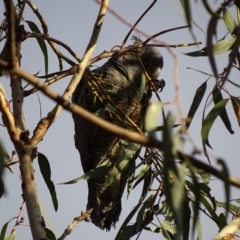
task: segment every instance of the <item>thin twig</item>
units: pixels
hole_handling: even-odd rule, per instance
[[[73,219],[75,220],[66,228],[64,232],[58,240],[64,240],[70,233],[71,235],[71,233],[78,224],[79,222],[84,221],[90,221],[90,215],[93,210],[94,209],[91,209],[86,212],[85,213],[81,212],[81,215]]]
[[[24,1],[21,1],[21,6],[20,11],[18,15],[18,17],[17,24],[15,25],[19,26],[22,19],[23,12],[25,8],[26,4],[26,0],[22,0]]]
[[[14,235],[16,234],[17,226],[22,223],[23,223],[24,219],[24,218],[21,217],[22,213],[24,209],[25,202],[24,200],[20,208],[18,216],[15,218],[17,218],[14,226],[11,232],[11,234],[15,234]]]
[[[26,33],[25,37],[28,38],[34,38],[43,39],[48,41],[53,42],[61,46],[67,50],[78,62],[81,62],[81,60],[79,56],[66,44],[57,39],[51,37],[41,33],[36,33],[30,32],[32,33]],[[71,65],[74,65],[74,63],[69,61],[69,60],[67,61],[71,63]]]
[[[48,36],[48,29],[46,21],[44,19],[37,8],[31,1],[32,0],[26,0],[26,1],[30,8],[31,8],[38,18],[42,25],[43,31],[46,36]],[[59,62],[59,67],[61,71],[63,68],[61,59],[63,59],[68,63],[71,65],[74,65],[74,63],[68,58],[63,54],[62,54],[53,42],[49,40],[48,42],[52,49],[54,51],[58,58]]]
[[[69,69],[64,71],[58,72],[55,73],[56,76],[53,77],[49,79],[44,82],[45,86],[49,86],[54,83],[66,77],[75,74],[77,70],[77,66],[74,66]],[[39,90],[35,87],[32,88],[24,91],[24,97],[26,97],[38,91]],[[26,85],[24,88],[25,89]],[[54,74],[53,72],[52,74]]]
[[[144,12],[136,22],[131,28],[130,30],[124,39],[122,43],[121,48],[122,49],[124,48],[128,38],[129,38],[130,35],[137,25],[142,19],[150,9],[154,6],[157,1],[158,0],[154,0],[151,4]]]
[[[174,44],[148,44],[148,46],[159,47],[166,47],[171,48],[186,47],[193,46],[202,44],[202,42],[196,42],[192,43],[188,43]]]

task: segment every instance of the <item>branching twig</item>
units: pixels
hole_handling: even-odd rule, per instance
[[[90,215],[93,210],[94,209],[91,209],[86,212],[85,213],[81,212],[81,215],[73,219],[75,220],[66,228],[64,232],[58,240],[63,240],[72,232],[79,222],[84,221],[90,221]]]
[[[48,36],[48,29],[46,21],[44,19],[36,7],[31,1],[32,0],[26,0],[26,1],[30,8],[31,8],[38,18],[42,25],[43,31],[46,36]],[[49,44],[57,56],[58,57],[60,70],[64,69],[63,68],[61,59],[63,59],[68,63],[71,65],[74,65],[74,63],[68,58],[60,52],[54,43],[55,42],[49,41],[48,42]]]
[[[79,64],[77,70],[78,68],[77,73],[75,73],[72,79],[61,98],[58,95],[57,98],[58,98],[63,99],[69,99],[72,95],[75,89],[79,83],[85,70],[89,65],[89,60],[96,47],[97,40],[99,35],[106,11],[106,6],[108,6],[108,0],[104,0],[102,5],[101,6],[94,26],[93,31],[91,38],[87,47],[81,63]],[[60,105],[56,105],[53,110],[49,113],[47,118],[41,121],[37,128],[34,132],[34,135],[32,139],[32,143],[35,147],[36,146],[46,133],[46,132],[49,127],[59,114],[61,111],[63,107]]]
[[[78,62],[81,62],[81,60],[79,56],[66,44],[57,39],[51,37],[41,33],[36,33],[30,32],[32,33],[26,33],[25,37],[28,38],[36,38],[43,39],[48,41],[53,42],[61,46],[67,50]],[[70,64],[73,65],[73,62]]]
[[[49,86],[54,83],[61,79],[62,79],[70,75],[73,75],[75,72],[76,74],[77,66],[74,66],[69,69],[64,71],[54,73],[57,75],[49,79],[44,82],[45,86]],[[26,97],[38,91],[39,90],[35,87],[32,88],[24,91],[24,97]],[[25,85],[24,89],[26,87]]]
[[[24,206],[25,202],[23,201],[22,205],[21,205],[19,213],[17,217],[15,218],[17,218],[14,226],[11,232],[11,236],[13,233],[15,235],[16,234],[17,226],[21,223],[23,223],[24,219],[25,218],[21,217],[22,213],[24,209]]]

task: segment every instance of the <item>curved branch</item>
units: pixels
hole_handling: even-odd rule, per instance
[[[35,77],[21,69],[16,68],[12,71],[16,74],[20,76],[30,83],[36,87],[46,95],[53,100],[60,104],[66,109],[75,114],[83,118],[97,126],[118,136],[123,139],[127,139],[130,141],[138,143],[146,146],[150,146],[155,147],[161,149],[163,145],[161,141],[154,141],[147,137],[141,134],[135,132],[131,132],[125,129],[100,118],[77,105],[70,102],[61,97],[56,93],[35,78]],[[199,160],[194,157],[184,153],[177,150],[176,157],[182,161],[186,161],[187,160],[191,162],[195,167],[202,169],[215,176],[221,180],[223,180],[222,172],[211,166]],[[240,188],[240,179],[233,176],[229,176],[229,182],[236,187]],[[45,127],[47,131],[48,126],[44,123],[48,119],[43,119],[40,123],[41,127]],[[31,139],[32,145],[35,140]]]

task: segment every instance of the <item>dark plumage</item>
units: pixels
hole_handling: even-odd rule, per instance
[[[115,54],[102,66],[94,70],[90,73],[86,71],[83,78],[77,87],[72,98],[73,102],[93,113],[104,113],[104,118],[109,121],[128,128],[134,130],[121,112],[125,113],[141,130],[143,127],[143,121],[146,108],[146,101],[140,95],[140,88],[142,76],[144,72],[143,66],[151,79],[157,79],[163,66],[163,59],[160,53],[155,47],[146,46],[132,50],[122,54]],[[96,167],[103,157],[110,160],[114,164],[122,154],[125,147],[116,136],[89,123],[85,120],[77,116],[73,115],[75,126],[75,145],[80,154],[82,166],[85,173]],[[126,179],[121,179],[121,176],[115,179],[110,186],[105,188],[101,186],[108,178],[109,174],[103,174],[104,175],[88,180],[88,188],[89,188],[87,209],[93,208],[91,215],[91,219],[94,224],[102,229],[109,230],[118,221],[121,210],[121,199],[124,188],[126,184]],[[108,98],[110,98],[116,105],[118,109],[112,106]],[[135,37],[135,45],[141,41]]]

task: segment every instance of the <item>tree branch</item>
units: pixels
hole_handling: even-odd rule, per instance
[[[77,105],[69,102],[61,97],[56,93],[35,78],[35,77],[19,68],[14,68],[16,69],[12,70],[15,74],[19,75],[37,88],[50,98],[60,104],[66,109],[75,114],[85,119],[95,125],[102,128],[107,131],[112,133],[123,139],[127,139],[130,141],[138,143],[147,146],[155,147],[161,150],[163,145],[161,141],[154,141],[147,137],[141,134],[134,132],[129,131],[125,129],[100,118]],[[187,160],[191,162],[195,167],[202,169],[211,174],[222,180],[224,179],[221,172],[209,165],[187,154],[177,151],[176,157],[182,161],[186,161]],[[233,176],[229,176],[229,182],[236,187],[240,188],[240,179]],[[42,128],[47,128],[44,118],[40,123]],[[33,145],[33,138],[31,141]]]
[[[72,232],[79,222],[84,221],[90,221],[90,215],[93,210],[94,209],[91,209],[86,212],[85,213],[81,212],[81,215],[73,219],[75,220],[66,228],[64,232],[58,240],[63,240]]]
[[[79,83],[86,68],[87,67],[89,66],[89,62],[90,58],[96,47],[97,40],[101,30],[102,23],[103,23],[108,4],[109,0],[104,0],[102,5],[101,6],[94,26],[93,31],[91,38],[87,47],[81,63],[78,65],[77,70],[68,86],[65,91],[62,97],[57,96],[58,98],[63,99],[68,103],[69,102],[65,99],[69,99],[72,95],[75,89]],[[36,146],[46,133],[47,129],[49,128],[52,123],[57,117],[62,110],[64,108],[59,104],[54,107],[54,108],[48,115],[48,117],[40,122],[37,129],[34,131],[34,135],[32,139],[32,143],[35,147]],[[32,79],[36,81],[33,77]]]

